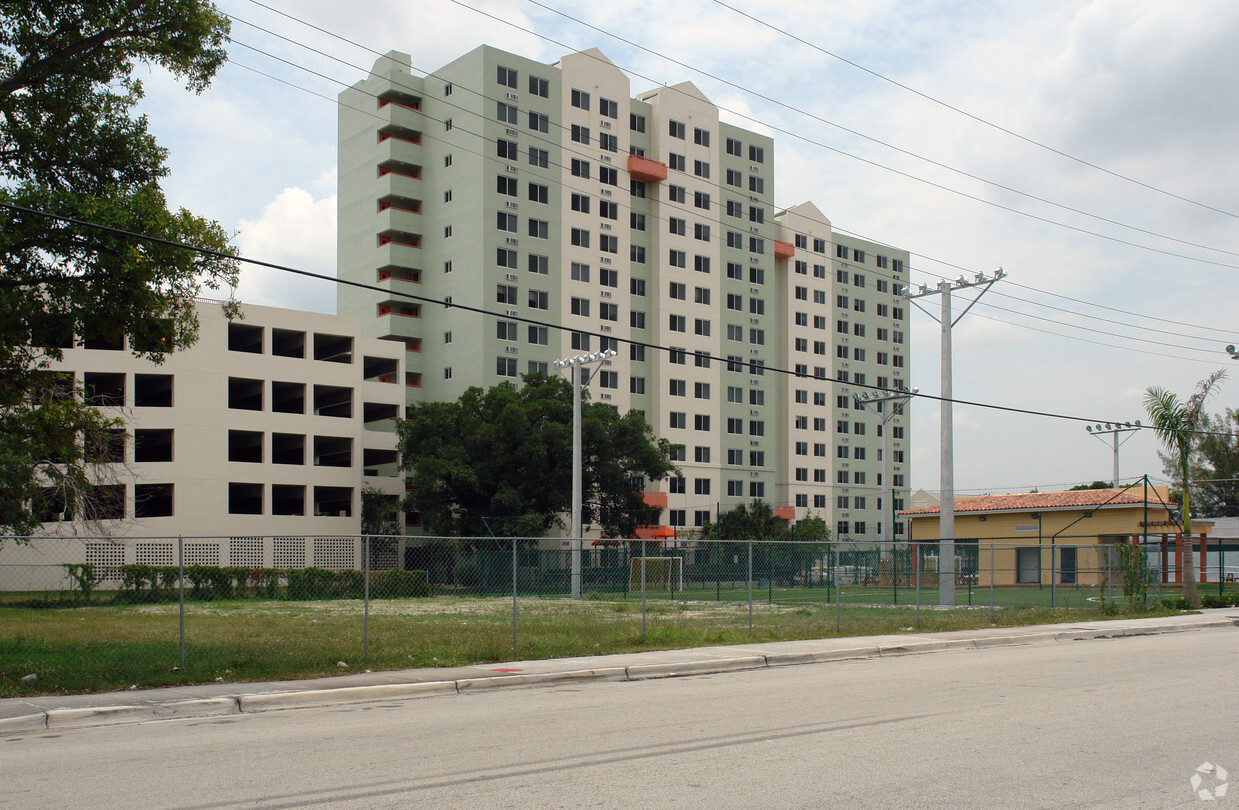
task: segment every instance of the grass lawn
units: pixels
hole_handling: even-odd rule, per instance
[[[893,598],[889,590],[844,587],[837,633],[835,604],[824,599],[825,589],[754,589],[753,626],[750,636],[748,603],[707,599],[648,599],[644,641],[640,595],[572,600],[522,597],[519,601],[514,649],[511,597],[442,597],[382,600],[370,603],[369,658],[363,656],[363,605],[359,600],[289,601],[244,600],[189,603],[186,607],[186,667],[180,670],[179,621],[177,604],[132,605],[100,604],[35,609],[0,605],[0,697],[77,693],[220,681],[247,681],[314,677],[352,671],[431,667],[765,641],[887,634],[912,631],[917,623],[916,607],[903,603],[916,594],[900,590],[898,607],[881,605]],[[1081,610],[1079,597],[1070,599],[1072,609],[1033,607],[995,609],[965,608],[920,610],[918,632],[1099,619],[1096,602]],[[721,591],[724,597],[748,599],[746,588]],[[37,680],[22,682],[27,674],[37,674]],[[775,603],[758,601],[764,594]]]

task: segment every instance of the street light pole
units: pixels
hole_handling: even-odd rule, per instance
[[[923,284],[916,293],[907,288],[902,295],[941,324],[941,394],[940,484],[941,494],[939,537],[939,604],[944,605],[955,605],[954,500],[953,457],[953,401],[951,329],[992,286],[1007,275],[1000,266],[990,278],[979,272],[971,282],[962,276],[955,282],[942,280],[933,291]],[[981,288],[978,294],[957,317],[952,318],[951,291],[973,287]],[[942,295],[941,315],[937,316],[917,303],[915,299],[938,294]]]
[[[1131,434],[1141,429],[1141,422],[1137,419],[1135,422],[1117,423],[1108,423],[1092,425],[1086,425],[1086,431],[1104,442],[1101,435],[1108,433],[1113,435],[1113,487],[1117,489],[1120,485],[1119,462],[1119,447],[1129,439]],[[1120,441],[1119,436],[1120,432],[1129,434]]]
[[[576,599],[581,597],[582,553],[582,504],[581,391],[593,378],[602,364],[616,356],[617,352],[611,349],[554,361],[553,367],[564,372],[572,384],[573,400],[572,475],[571,510],[571,596]]]
[[[882,557],[890,557],[894,546],[893,535],[893,488],[890,475],[890,457],[888,448],[889,430],[887,426],[894,416],[902,412],[902,405],[919,392],[919,388],[909,389],[905,387],[900,390],[881,390],[853,394],[854,401],[860,404],[865,410],[869,410],[880,418],[883,438],[883,474],[882,478],[883,486],[881,495],[883,506],[879,513],[884,527]],[[885,520],[885,514],[888,510],[891,516],[891,520]],[[882,409],[882,402],[890,403],[888,408]]]

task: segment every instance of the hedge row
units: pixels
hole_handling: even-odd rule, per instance
[[[299,600],[361,598],[365,596],[365,573],[350,569],[338,571],[318,568],[276,569],[192,565],[184,569],[186,599],[205,600],[253,598]],[[120,575],[121,583],[113,598],[121,602],[150,602],[171,601],[179,598],[180,569],[174,566],[157,566],[134,564],[105,570],[91,565],[65,565],[66,570],[79,592],[87,597],[104,578],[114,571]],[[383,570],[370,573],[369,593],[371,598],[401,598],[430,596],[430,590],[425,570]]]

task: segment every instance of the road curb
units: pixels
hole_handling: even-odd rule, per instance
[[[581,681],[619,681],[627,679],[626,667],[611,667],[596,669],[564,672],[530,673],[515,675],[493,676],[458,680],[454,682],[458,692],[485,690],[495,688],[546,684],[558,682]]]
[[[457,693],[456,681],[435,681],[431,682],[377,685],[243,695],[236,698],[242,713],[294,708],[306,708],[329,705],[436,696]]]
[[[930,653],[954,649],[975,649],[1167,634],[1210,629],[1232,629],[1239,626],[1239,616],[1183,625],[1171,623],[1133,627],[1096,625],[1067,630],[1041,631],[1010,635],[924,641],[798,652],[777,653],[539,673],[530,673],[449,680],[249,694],[145,704],[40,710],[29,714],[0,718],[0,735],[170,719],[224,716],[267,711],[437,696],[502,688],[588,681],[632,681],[745,671],[785,666]]]
[[[821,663],[845,660],[855,660],[880,656],[880,650],[878,646],[863,647],[805,652],[766,654],[767,665],[771,667]]]
[[[45,730],[47,726],[47,716],[45,712],[4,718],[0,718],[0,735],[32,732]]]
[[[124,706],[110,706],[46,710],[46,729],[76,728],[97,725],[107,725],[165,719],[208,717],[239,714],[241,710],[237,697],[194,699],[164,703]]]
[[[720,673],[765,668],[767,664],[767,657],[763,655],[756,655],[731,658],[628,666],[626,670],[628,680],[637,680]]]
[[[878,646],[878,656],[885,657],[941,651],[948,649],[957,649],[965,645],[956,639],[939,641],[918,641],[901,644],[883,645]]]

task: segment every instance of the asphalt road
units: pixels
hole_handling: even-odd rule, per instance
[[[1235,687],[1239,631],[1213,630],[1180,634],[924,654],[642,682],[593,682],[554,688],[505,689],[405,701],[77,729],[0,738],[0,805],[7,807],[349,807],[787,807],[1239,807],[1239,790],[1205,804],[1188,783],[1198,766],[1211,761],[1239,774],[1239,691]],[[1201,788],[1216,789],[1216,775],[1206,773]]]

